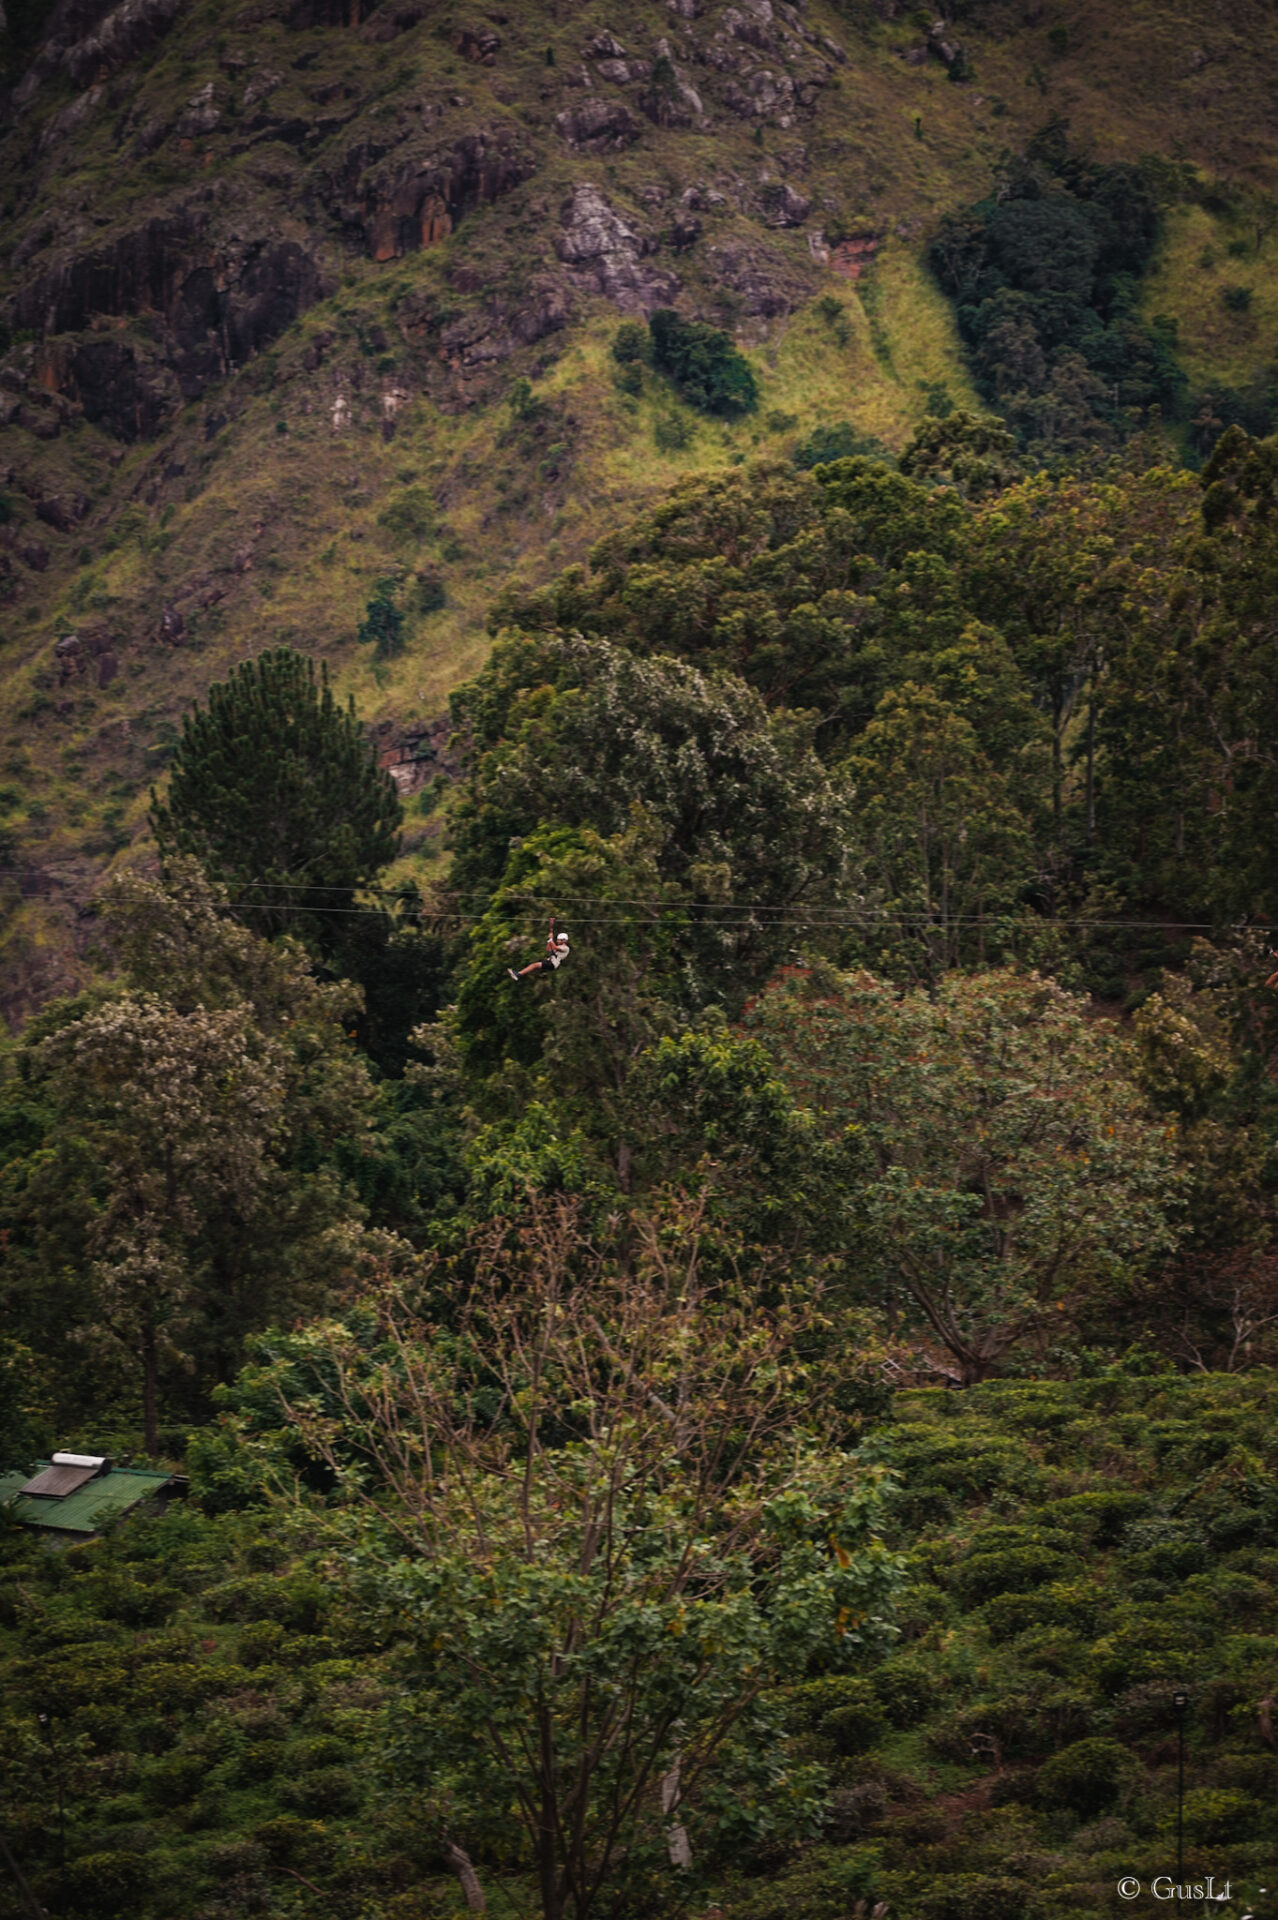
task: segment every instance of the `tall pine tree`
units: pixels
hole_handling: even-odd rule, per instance
[[[327,670],[294,650],[280,647],[240,664],[226,682],[210,687],[207,709],[195,708],[186,716],[164,802],[152,790],[151,823],[162,854],[192,853],[210,876],[227,884],[239,910],[261,934],[300,931],[329,952],[342,943],[343,919],[360,887],[396,856],[402,810],[395,784],[378,763],[352,707],[341,708],[329,688]]]

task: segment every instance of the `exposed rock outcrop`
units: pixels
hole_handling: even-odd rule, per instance
[[[105,77],[154,45],[173,23],[184,0],[122,0],[122,4],[113,8],[95,31],[67,48],[60,62],[75,84],[82,85]]]
[[[118,673],[119,660],[111,630],[103,626],[90,626],[59,638],[53,649],[60,684],[64,685],[74,677],[92,674],[99,688],[108,686]]]
[[[786,182],[775,180],[766,180],[760,183],[757,196],[759,213],[764,225],[777,229],[801,226],[811,208],[811,201]]]
[[[37,152],[43,156],[89,120],[106,97],[106,87],[100,83],[91,87],[53,115],[42,128],[37,145]]]
[[[204,208],[193,208],[155,217],[90,252],[69,252],[17,293],[13,305],[14,323],[43,335],[46,383],[80,402],[87,417],[101,422],[124,439],[152,434],[178,400],[196,398],[206,386],[265,347],[332,286],[316,258],[296,240],[238,235],[217,241]],[[145,336],[132,338],[104,337],[97,331],[106,319],[146,316]]]
[[[581,106],[560,112],[555,119],[556,130],[575,149],[593,152],[621,149],[631,144],[639,137],[640,126],[626,106],[619,101],[598,98],[583,102]]]
[[[383,154],[372,155],[365,143],[348,151],[335,185],[353,194],[362,185],[362,194],[346,203],[345,220],[361,232],[370,258],[384,262],[444,239],[467,212],[479,205],[491,204],[532,176],[536,161],[517,128],[505,125],[468,131],[446,147],[432,150],[394,164]]]
[[[646,264],[647,257],[656,250],[656,241],[636,228],[615,211],[596,184],[580,183],[561,209],[563,228],[555,243],[558,256],[579,278],[626,313],[646,316],[673,300],[681,284],[674,273]]]
[[[639,103],[646,116],[656,124],[664,127],[693,125],[703,119],[703,107],[700,95],[689,82],[687,74],[676,66],[669,41],[663,37],[657,44],[647,86],[639,95]]]
[[[950,70],[952,76],[962,77],[967,65],[965,50],[944,20],[937,20],[932,26],[928,35],[928,50]]]
[[[806,275],[788,260],[765,247],[744,242],[731,242],[709,249],[707,257],[716,282],[732,291],[737,296],[744,313],[755,319],[770,319],[788,314],[810,298],[818,283],[816,274]]]
[[[525,299],[516,303],[496,293],[483,305],[444,325],[439,335],[439,355],[447,367],[463,374],[484,370],[509,358],[519,347],[531,345],[565,326],[573,315],[569,289],[554,274],[537,275]]]
[[[445,713],[429,723],[384,721],[375,729],[378,763],[389,772],[401,796],[406,797],[419,791],[435,776],[442,774],[450,781],[460,776],[461,760],[450,744],[454,735],[454,726],[450,716]]]
[[[490,27],[482,23],[472,23],[459,27],[452,35],[452,45],[463,57],[476,63],[491,67],[501,46],[500,36]]]

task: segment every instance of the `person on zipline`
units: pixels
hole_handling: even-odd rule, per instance
[[[566,934],[561,933],[556,937],[554,917],[551,916],[547,942],[547,953],[546,958],[534,961],[519,971],[508,967],[509,977],[517,983],[524,978],[544,972],[552,972],[558,969],[569,953],[569,944]]]

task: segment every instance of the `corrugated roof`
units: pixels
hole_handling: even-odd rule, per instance
[[[0,1475],[0,1504],[11,1502],[14,1515],[26,1524],[80,1534],[93,1534],[110,1518],[120,1514],[167,1487],[174,1478],[169,1472],[118,1468],[88,1481],[61,1499],[31,1498],[24,1492],[29,1477],[23,1472]],[[41,1468],[50,1463],[38,1462]]]

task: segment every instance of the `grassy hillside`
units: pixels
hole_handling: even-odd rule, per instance
[[[1165,239],[1142,306],[1173,321],[1190,386],[1262,389],[1278,336],[1266,203],[1274,162],[1263,135],[1278,25],[1262,5],[955,6],[967,77],[958,84],[928,41],[930,16],[892,2],[746,9],[643,1],[619,19],[604,5],[511,4],[476,25],[460,10],[385,5],[370,13],[207,0],[176,15],[154,4],[123,40],[93,0],[65,0],[51,14],[15,7],[6,49],[12,127],[0,144],[0,295],[7,304],[0,544],[4,830],[11,850],[0,951],[4,1006],[11,1017],[83,977],[91,962],[80,914],[105,868],[139,850],[150,782],[162,772],[183,709],[238,657],[281,640],[324,654],[385,744],[441,712],[447,694],[484,656],[484,608],[512,572],[536,580],[584,553],[601,531],[680,474],[786,450],[815,425],[842,419],[898,448],[937,396],[973,402],[951,315],[923,266],[935,219],[987,192],[997,160],[1058,114],[1079,146],[1107,159],[1156,154],[1199,172],[1197,188],[1171,185]],[[759,412],[731,427],[692,416],[659,381],[638,399],[617,391],[607,347],[619,316],[670,300],[735,332],[762,383]],[[593,185],[627,231],[607,261],[564,254],[575,188]],[[403,655],[379,665],[354,640],[370,592],[395,579],[409,624]],[[662,41],[684,97],[652,98]],[[509,394],[529,380],[540,417],[515,418]],[[846,278],[836,243],[861,242],[862,278]],[[433,842],[423,830],[411,862],[427,870]],[[613,116],[592,135],[585,105]]]
[[[904,1392],[871,1443],[900,1477],[891,1534],[907,1563],[898,1641],[886,1659],[846,1678],[808,1681],[783,1702],[792,1761],[822,1768],[829,1815],[802,1848],[698,1862],[690,1908],[732,1920],[842,1920],[861,1901],[887,1900],[901,1920],[1038,1920],[1112,1913],[1118,1878],[1134,1874],[1147,1891],[1132,1911],[1153,1911],[1152,1878],[1175,1873],[1177,1690],[1186,1691],[1185,1877],[1230,1882],[1229,1914],[1270,1914],[1278,1772],[1269,1720],[1278,1560],[1273,1378],[1141,1376],[1139,1362],[1073,1383],[994,1384],[965,1393]],[[396,1646],[376,1640],[336,1596],[317,1528],[286,1531],[272,1512],[235,1507],[225,1459],[186,1507],[57,1555],[14,1533],[0,1541],[3,1778],[11,1841],[45,1901],[109,1920],[220,1920],[228,1914],[360,1916],[360,1920],[444,1920],[464,1910],[394,1736],[404,1673]],[[525,1911],[524,1865],[495,1838],[479,1865],[492,1912]],[[66,1876],[58,1878],[57,1775],[66,1785]],[[10,1886],[0,1881],[0,1914],[19,1914]],[[51,1713],[52,1739],[42,1739],[35,1712]]]

